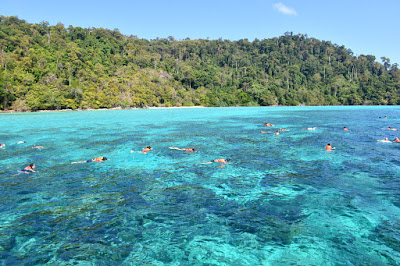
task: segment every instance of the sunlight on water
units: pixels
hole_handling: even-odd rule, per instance
[[[0,150],[0,256],[3,265],[38,264],[72,265],[276,265],[371,265],[400,264],[400,162],[400,144],[377,142],[386,137],[392,140],[400,134],[386,127],[400,128],[400,109],[396,107],[280,107],[167,109],[0,114],[0,142],[7,146]],[[30,163],[36,163],[38,173],[17,173]],[[71,162],[88,160],[105,155],[109,161],[77,164]],[[218,163],[202,164],[218,158],[230,158],[228,165]],[[168,149],[171,146],[198,149],[196,153]],[[330,142],[336,149],[328,153],[324,147]],[[278,128],[287,128],[278,137],[273,134]],[[147,146],[154,148],[148,153],[139,152]],[[267,122],[275,124],[273,128],[263,126]],[[41,145],[44,149],[33,149],[32,145]],[[15,144],[23,139],[27,143]],[[348,132],[343,131],[344,126],[349,128]]]

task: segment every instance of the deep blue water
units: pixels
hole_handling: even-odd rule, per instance
[[[160,109],[0,114],[0,142],[7,145],[0,152],[0,258],[2,265],[39,264],[72,265],[376,265],[400,264],[400,143],[384,143],[376,141],[387,137],[392,141],[400,132],[387,130],[388,126],[400,129],[400,107],[283,107]],[[30,174],[17,173],[30,163],[35,163],[39,172]],[[76,164],[70,162],[92,159],[100,156],[109,157],[109,161]],[[218,163],[195,165],[219,158],[230,158],[230,164],[223,166]],[[199,152],[190,154],[183,151],[169,150],[170,145],[185,148],[195,147]],[[146,154],[131,151],[139,151],[149,145],[154,149]],[[335,150],[328,153],[323,146],[331,142]],[[278,128],[290,129],[276,136],[272,133]],[[264,127],[265,121],[275,124],[274,128]],[[42,150],[32,149],[33,144],[44,146]],[[301,130],[307,127],[316,127],[315,131]],[[15,144],[24,139],[25,144]],[[343,131],[344,126],[349,128],[348,132]]]

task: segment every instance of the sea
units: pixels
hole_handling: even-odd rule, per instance
[[[145,109],[23,113],[0,113],[0,142],[6,145],[0,152],[0,265],[286,265],[400,265],[400,143],[379,141],[387,138],[391,141],[400,136],[400,106],[327,106],[321,107],[254,107]],[[34,174],[20,171],[32,162],[36,166]],[[108,157],[104,162],[85,162],[101,156]],[[195,148],[197,152],[188,152],[171,148]],[[331,152],[324,148],[329,142],[334,148]],[[212,162],[217,159],[230,159],[226,163]],[[149,145],[153,149],[146,153],[140,151]],[[274,127],[266,127],[263,123],[273,123]]]

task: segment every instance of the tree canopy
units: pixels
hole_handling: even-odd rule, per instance
[[[372,54],[355,56],[351,50],[328,41],[321,41],[303,34],[286,33],[282,36],[268,39],[249,41],[245,39],[234,41],[220,39],[216,40],[176,40],[172,37],[149,40],[123,35],[116,29],[66,27],[60,23],[54,26],[46,22],[32,24],[18,18],[0,16],[0,109],[24,111],[88,108],[136,107],[157,106],[253,106],[284,105],[395,105],[400,104],[400,72],[397,64],[391,64],[390,59],[382,56],[380,64]]]

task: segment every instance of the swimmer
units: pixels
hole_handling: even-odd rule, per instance
[[[302,130],[316,130],[316,127],[311,127],[309,128],[302,128]]]
[[[275,134],[276,135],[280,135],[280,133],[279,130],[275,131],[274,135]],[[270,133],[272,132],[265,131],[261,131],[262,134]]]
[[[273,127],[275,125],[271,123],[264,123],[265,126],[269,127]]]
[[[386,129],[390,130],[397,131],[397,128],[391,128],[390,126]]]
[[[100,162],[108,160],[106,157],[96,157],[98,158],[88,160],[86,161],[81,161],[73,162],[70,164],[83,163],[96,162]]]
[[[15,144],[22,144],[27,142],[25,141],[20,141]]]
[[[348,128],[346,127],[343,128],[344,131],[348,131]]]
[[[391,141],[389,141],[387,137],[383,140],[378,140],[378,142],[391,143]]]
[[[198,151],[194,148],[180,148],[172,146],[170,147],[169,148],[169,149],[173,149],[182,151],[186,151],[187,153],[192,152],[196,152]]]
[[[18,171],[20,175],[22,173],[23,173],[27,174],[31,172],[37,172],[33,169],[37,168],[35,166],[35,164],[31,163],[33,164],[30,164],[27,166],[22,170]]]
[[[152,150],[151,146],[148,146],[140,152],[145,153],[146,153],[150,151],[151,150]]]
[[[289,131],[289,130],[284,128],[280,128],[279,131]]]
[[[325,147],[325,148],[327,151],[331,151],[332,150],[336,148],[334,147],[333,146],[332,148],[331,143],[328,143]]]
[[[32,145],[32,149],[39,149],[37,150],[43,149],[43,146],[34,145],[33,147]]]
[[[399,143],[400,141],[400,140],[397,136],[394,140],[394,142],[395,142]]]
[[[145,154],[151,150],[152,150],[151,146],[148,146],[141,151],[137,151],[137,152],[144,153],[145,153]],[[136,151],[132,150],[131,149],[130,153],[134,153]]]
[[[2,143],[0,143],[0,149],[6,148],[5,147],[6,145]]]
[[[230,164],[227,162],[231,160],[228,158],[225,159],[217,159],[204,163],[198,163],[195,165],[204,164],[210,164],[216,162],[220,163],[221,164]]]

